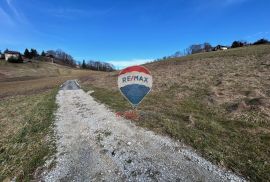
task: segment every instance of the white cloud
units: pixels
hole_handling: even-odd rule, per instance
[[[134,59],[130,60],[123,60],[115,61],[117,60],[109,61],[106,62],[113,64],[117,69],[121,69],[129,66],[138,65],[145,64],[145,63],[153,61],[155,59]]]
[[[3,24],[7,25],[14,26],[15,24],[13,20],[10,16],[9,14],[8,16],[8,12],[7,14],[1,7],[0,10],[0,23]]]
[[[241,3],[247,1],[245,0],[224,0],[225,3],[228,4]]]
[[[194,7],[194,9],[200,12],[202,11],[206,11],[208,9],[217,8],[221,9],[219,8],[228,8],[232,6],[241,4],[245,3],[251,0],[207,0],[209,1],[201,0],[196,0],[198,1],[193,1],[195,2]]]
[[[241,4],[246,2],[250,0],[223,0],[223,3],[221,0],[221,4],[227,6],[229,6],[237,4]]]
[[[72,8],[59,8],[57,9],[50,9],[48,10],[51,15],[56,17],[70,19],[74,19],[80,17],[86,17],[86,18],[105,15],[112,9],[102,9],[98,10],[96,9],[88,10]]]
[[[6,2],[9,8],[10,11],[11,9],[12,14],[10,12],[10,15],[14,15],[13,16],[13,20],[17,21],[19,23],[25,24],[29,24],[28,20],[26,18],[23,13],[22,14],[20,10],[19,12],[18,8],[14,5],[14,0],[6,0]]]
[[[246,36],[247,39],[262,38],[266,38],[263,36],[268,36],[270,33],[270,32],[266,31],[264,32],[258,32],[251,35]]]

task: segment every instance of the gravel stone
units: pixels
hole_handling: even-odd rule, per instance
[[[49,171],[43,171],[42,180],[47,181],[123,181],[245,181],[245,179],[236,175],[231,172],[214,165],[200,156],[189,147],[180,142],[165,136],[158,135],[151,131],[138,127],[130,121],[117,116],[103,105],[94,100],[91,96],[80,89],[74,81],[67,81],[62,87],[57,96],[57,103],[59,107],[56,114],[55,130],[57,134],[57,145],[56,164],[54,168]]]

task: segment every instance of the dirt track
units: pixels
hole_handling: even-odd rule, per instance
[[[57,102],[59,106],[56,116],[56,132],[58,137],[57,144],[57,152],[56,166],[50,171],[44,172],[43,177],[44,181],[242,181],[243,179],[225,170],[221,169],[200,157],[189,148],[182,144],[167,137],[157,135],[150,131],[138,127],[129,121],[118,117],[104,106],[95,101],[91,96],[79,88],[75,81],[67,81],[62,87],[57,96]]]

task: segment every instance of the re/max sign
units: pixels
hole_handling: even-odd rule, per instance
[[[131,81],[140,81],[144,83],[148,83],[148,78],[146,77],[141,76],[137,75],[139,76],[127,76],[122,78],[122,81],[123,83]]]

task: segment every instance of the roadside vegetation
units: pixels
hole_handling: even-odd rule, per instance
[[[91,71],[85,71],[55,64],[33,60],[31,63],[23,64],[10,63],[5,61],[0,61],[0,148],[0,181],[8,181],[14,179],[18,181],[30,181],[39,177],[39,173],[43,170],[40,168],[49,157],[53,155],[56,149],[55,147],[53,130],[54,112],[57,107],[55,100],[56,94],[60,85],[67,80],[74,79],[93,74]]]
[[[239,174],[243,175],[252,181],[267,181],[270,177],[270,114],[270,45],[262,45],[238,47],[242,43],[234,42],[236,48],[223,51],[200,52],[182,57],[171,57],[145,65],[152,73],[154,82],[152,91],[138,108],[140,118],[134,122],[141,126],[162,134],[168,135],[191,146],[209,160],[219,165],[230,169]],[[36,169],[44,164],[45,160],[55,152],[53,137],[53,113],[56,109],[55,100],[57,89],[65,80],[79,79],[85,90],[94,90],[93,96],[101,102],[106,104],[117,113],[131,110],[130,104],[120,95],[117,86],[118,71],[108,72],[94,71],[78,69],[38,60],[34,55],[34,49],[29,52],[32,60],[26,63],[10,63],[0,59],[0,181],[14,179],[15,176],[18,181],[28,181],[39,175]],[[91,69],[100,68],[100,63],[93,61],[84,64]],[[107,69],[106,65],[102,64]]]
[[[55,99],[57,89],[52,90],[29,96],[16,96],[0,101],[0,116],[1,120],[0,125],[0,181],[14,179],[14,178],[19,181],[28,181],[33,178],[36,168],[43,165],[48,156],[52,155],[55,150],[54,143],[51,138],[53,134],[53,122],[54,116],[53,114],[56,108]]]
[[[259,45],[232,49],[224,51],[218,51],[206,53],[200,53],[178,58],[173,58],[162,61],[150,63],[145,65],[152,73],[154,82],[152,91],[141,104],[138,109],[141,118],[135,122],[140,126],[150,129],[162,134],[168,135],[189,145],[190,145],[205,157],[220,166],[228,168],[252,181],[266,181],[270,179],[270,114],[270,81],[270,61],[270,45]],[[91,95],[101,102],[106,104],[116,112],[123,111],[127,111],[131,109],[127,101],[122,97],[117,88],[117,78],[118,72],[105,73],[97,78],[93,76],[84,77],[81,82],[85,90],[95,90]]]

